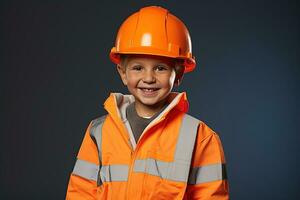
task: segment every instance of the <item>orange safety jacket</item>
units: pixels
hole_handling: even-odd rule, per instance
[[[146,127],[136,144],[129,123],[126,118],[126,107],[135,100],[132,95],[123,95],[119,93],[112,93],[104,104],[108,114],[92,121],[88,127],[78,154],[76,163],[70,178],[66,196],[66,200],[86,200],[90,199],[113,200],[156,200],[160,199],[169,200],[194,199],[205,200],[229,200],[227,177],[226,176],[224,152],[218,135],[204,123],[187,114],[188,104],[186,93],[171,93],[168,99],[169,105]]]

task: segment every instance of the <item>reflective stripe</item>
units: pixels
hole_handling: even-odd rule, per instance
[[[98,174],[99,168],[99,166],[93,163],[86,161],[78,159],[77,159],[73,170],[73,174],[74,174],[86,179],[91,180],[97,181]]]
[[[121,181],[127,181],[128,179],[128,175],[129,167],[126,165],[108,165],[106,166],[102,166],[100,172],[101,180],[104,182]]]
[[[98,151],[99,163],[101,169],[102,159],[102,129],[104,122],[106,118],[106,115],[103,116],[96,119],[91,122],[90,135],[93,140],[97,146]],[[97,186],[102,185],[102,181],[99,174],[96,176],[98,177],[97,182]]]
[[[222,180],[227,178],[225,164],[219,163],[217,164],[215,164],[198,167],[192,168],[190,174],[188,182],[188,184],[196,184],[209,182],[213,181]]]
[[[157,160],[150,158],[146,159],[140,160],[135,160],[134,168],[134,172],[140,172],[150,174],[156,176],[158,176],[164,179],[168,178],[167,177],[169,165],[170,163]]]
[[[186,113],[183,117],[181,126],[177,142],[176,149],[173,162],[166,162],[158,160],[151,158],[140,160],[136,160],[134,164],[134,172],[146,173],[151,175],[158,176],[164,179],[181,182],[186,182],[188,181],[190,165],[192,157],[195,142],[199,123],[199,120],[196,119],[187,114]]]
[[[108,165],[106,166],[102,166],[100,172],[101,179],[103,182],[122,181],[127,181],[129,168],[127,165]],[[73,174],[77,175],[83,178],[90,180],[97,181],[98,179],[99,166],[93,163],[86,161],[78,159],[76,160],[75,166],[73,170]]]
[[[176,160],[184,160],[190,162],[192,158],[193,151],[197,133],[198,126],[199,124],[199,120],[187,114],[185,114],[183,118],[182,124],[180,130],[178,141],[176,146],[175,159]]]
[[[102,158],[101,160],[102,152],[101,154],[102,148],[102,129],[106,116],[106,115],[103,116],[96,119],[91,122],[90,134],[92,139],[93,139],[97,146],[99,155],[99,161],[101,162]]]
[[[135,161],[134,170],[134,172],[146,173],[151,175],[158,176],[164,179],[181,182],[186,182],[189,173],[190,163],[183,161],[179,162],[179,161],[170,162],[166,162],[158,160],[156,160],[152,158],[147,158],[149,159],[137,160]]]

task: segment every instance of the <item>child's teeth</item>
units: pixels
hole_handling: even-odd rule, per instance
[[[144,90],[149,91],[153,91],[155,89],[146,89],[148,88],[144,89]]]

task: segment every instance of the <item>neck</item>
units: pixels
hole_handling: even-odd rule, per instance
[[[162,102],[159,102],[159,104],[151,105],[145,105],[140,103],[136,101],[135,104],[135,108],[137,113],[140,117],[147,118],[151,117],[161,110],[164,106],[166,102],[166,100]]]

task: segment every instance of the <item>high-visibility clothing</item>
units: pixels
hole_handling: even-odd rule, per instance
[[[213,200],[228,200],[228,186],[226,178],[225,161],[222,145],[218,135],[203,122],[187,114],[188,104],[186,93],[182,93],[171,93],[169,97],[169,105],[146,127],[136,144],[126,117],[126,107],[135,100],[132,95],[123,95],[119,93],[112,93],[106,101],[104,106],[108,114],[92,121],[88,127],[78,154],[74,169],[70,177],[66,200],[100,199],[121,200],[161,199],[172,200],[190,199]]]
[[[110,52],[110,58],[114,63],[119,64],[120,62],[120,54],[144,54],[162,56],[184,60],[183,66],[185,67],[184,72],[190,72],[195,68],[196,64],[195,58],[192,54],[192,46],[189,32],[184,23],[178,18],[162,7],[156,6],[148,6],[143,8],[131,15],[124,21],[120,27],[115,41],[115,45]]]

